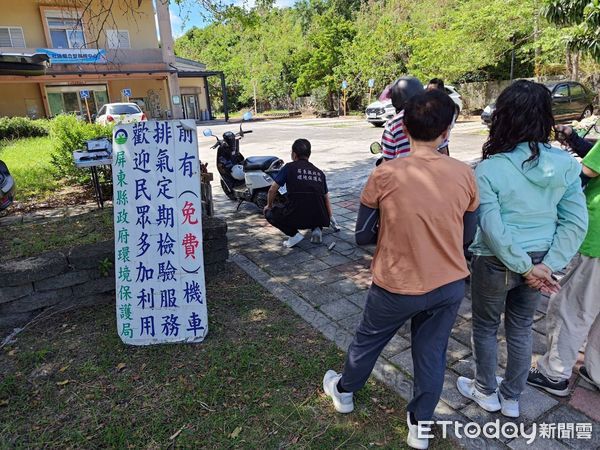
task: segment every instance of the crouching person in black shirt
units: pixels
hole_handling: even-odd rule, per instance
[[[293,143],[291,155],[293,162],[286,164],[274,178],[274,182],[268,192],[267,204],[264,210],[265,217],[269,223],[290,237],[283,244],[287,247],[292,247],[299,243],[305,236],[298,230],[308,229],[312,230],[311,241],[315,243],[322,243],[322,227],[329,226],[332,216],[325,174],[318,168],[308,161],[311,153],[311,143],[305,139],[298,139]],[[288,202],[283,206],[272,207],[279,188],[285,184],[287,190]]]

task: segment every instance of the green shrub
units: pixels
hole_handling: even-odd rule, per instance
[[[47,136],[49,132],[49,121],[45,119],[38,119],[34,120],[24,117],[0,117],[0,140],[10,140],[29,137],[38,137]]]
[[[73,151],[84,149],[87,140],[105,137],[112,138],[112,127],[95,124],[89,124],[78,119],[73,115],[59,115],[51,121],[50,131],[50,135],[54,144],[54,148],[52,156],[52,164],[55,170],[55,176],[60,179],[66,178],[69,181],[76,182],[81,184],[89,182],[90,178],[89,171],[80,169],[74,165],[73,156]],[[106,176],[105,171],[100,171],[102,176]]]

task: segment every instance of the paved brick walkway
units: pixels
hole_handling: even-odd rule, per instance
[[[369,268],[374,247],[359,248],[354,241],[354,227],[358,206],[359,189],[355,180],[332,190],[331,195],[334,213],[342,230],[338,232],[325,231],[323,245],[314,245],[307,238],[292,250],[282,247],[283,235],[268,224],[252,204],[244,204],[236,211],[237,204],[226,199],[217,187],[215,191],[217,214],[227,218],[229,229],[228,234],[233,260],[276,296],[345,351],[361,318],[370,280]],[[593,423],[592,440],[558,439],[538,439],[529,446],[523,438],[510,440],[478,439],[460,439],[460,444],[468,448],[543,448],[547,450],[561,448],[597,448],[600,444],[600,394],[582,380],[577,380],[573,394],[570,398],[560,400],[528,386],[522,396],[520,422],[528,427],[533,423],[557,423],[562,422]],[[460,395],[454,384],[459,375],[473,376],[472,355],[470,344],[471,316],[471,302],[468,296],[463,302],[449,342],[447,371],[443,394],[436,412],[439,419],[483,423],[498,419],[503,423],[507,420],[501,415],[487,413]],[[408,401],[412,395],[412,372],[409,324],[406,324],[388,344],[376,366],[374,374]],[[535,317],[533,352],[536,359],[545,349],[545,314],[547,299],[543,300]],[[500,364],[504,369],[506,362],[506,343],[502,328],[499,335],[500,346],[499,357]],[[336,369],[340,370],[344,364],[341,359]],[[336,243],[332,250],[327,249],[331,243]],[[497,373],[502,376],[503,368]]]

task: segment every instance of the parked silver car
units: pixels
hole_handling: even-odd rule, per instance
[[[377,127],[381,127],[390,119],[395,115],[395,109],[392,104],[391,99],[388,99],[384,101],[379,100],[372,103],[367,107],[365,112],[367,121]],[[453,85],[446,85],[445,88],[446,92],[456,104],[457,108],[457,116],[463,108],[462,98]]]

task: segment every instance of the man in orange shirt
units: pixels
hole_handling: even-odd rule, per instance
[[[363,317],[349,348],[343,374],[330,370],[325,374],[323,385],[325,393],[331,397],[337,412],[348,413],[353,410],[353,393],[364,386],[383,348],[407,320],[411,320],[411,336],[414,371],[414,396],[408,407],[407,421],[409,426],[408,445],[414,448],[427,448],[429,440],[418,433],[419,421],[430,421],[441,394],[445,373],[447,343],[459,307],[465,293],[465,279],[469,274],[463,251],[463,219],[466,213],[477,209],[479,201],[474,174],[469,166],[439,153],[437,148],[448,136],[455,110],[453,101],[444,93],[436,90],[421,94],[410,100],[405,109],[404,123],[410,139],[411,154],[407,157],[393,160],[376,168],[370,176],[362,193],[356,232],[357,244],[367,244],[376,233],[377,247],[372,263],[373,283],[369,291]]]

